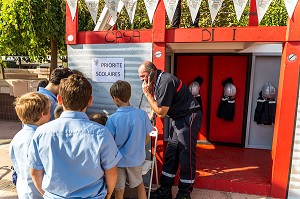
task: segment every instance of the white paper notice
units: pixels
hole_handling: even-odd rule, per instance
[[[169,20],[172,21],[176,8],[178,4],[178,0],[163,0],[164,2],[165,7],[166,9],[167,15]]]
[[[239,21],[244,10],[248,1],[249,0],[233,0],[235,10],[237,18],[238,22]]]
[[[136,10],[137,0],[122,0],[129,16],[131,24],[132,23],[133,23],[135,12]]]
[[[118,80],[124,80],[124,58],[96,58],[92,59],[92,80],[95,82],[114,82]]]
[[[85,0],[85,2],[90,13],[95,24],[97,23],[97,18],[96,20],[98,11],[99,0]]]
[[[78,0],[67,0],[68,6],[69,6],[72,19],[72,22],[74,20],[77,8],[77,4]]]
[[[298,1],[299,0],[284,0],[286,8],[287,11],[290,18],[291,18],[295,9],[296,5]]]
[[[191,15],[192,19],[193,24],[194,23],[195,19],[200,7],[202,0],[187,0],[187,1]]]
[[[213,23],[218,12],[222,5],[223,1],[224,0],[208,0],[209,8],[211,16],[212,22]]]
[[[119,0],[105,0],[106,5],[109,11],[109,12],[111,15],[114,21],[117,21],[117,10],[119,2]]]
[[[144,0],[144,1],[146,8],[150,23],[152,23],[153,17],[158,4],[158,1],[160,0]]]
[[[258,23],[260,23],[263,18],[265,14],[268,9],[269,5],[271,4],[272,0],[256,0],[257,11],[258,19]]]

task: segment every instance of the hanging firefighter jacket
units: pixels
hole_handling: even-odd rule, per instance
[[[220,118],[224,119],[226,121],[233,121],[235,112],[235,102],[236,88],[233,84],[233,82],[232,78],[228,78],[222,82],[223,88],[224,86],[223,96],[221,99],[218,109],[217,113],[217,117]]]
[[[255,110],[254,121],[258,123],[256,124],[261,124],[270,125],[274,124],[275,120],[276,107],[276,103],[275,99],[266,98],[265,100],[262,95],[262,90],[259,94],[259,98],[257,100],[257,105]]]

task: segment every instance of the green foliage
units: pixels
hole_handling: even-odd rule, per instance
[[[204,28],[205,27],[239,27],[248,26],[249,14],[250,10],[249,1],[239,21],[237,19],[234,8],[233,1],[231,0],[224,0],[224,1],[213,23],[212,22],[209,9],[207,0],[203,0],[200,7],[200,15],[199,26]],[[127,12],[124,7],[118,17],[117,27],[124,30],[131,29],[147,29],[152,27],[152,24],[150,24],[145,6],[143,0],[138,0],[137,8],[134,19],[133,24],[130,24],[130,21]],[[260,24],[262,26],[285,26],[287,21],[287,14],[284,3],[284,0],[274,0],[271,4],[264,18]],[[191,21],[191,17],[189,9],[186,0],[182,0],[181,28],[186,28],[190,27]],[[171,23],[167,17],[166,28],[171,28]]]
[[[94,22],[92,18],[84,1],[85,0],[79,0],[78,3],[78,14],[79,18],[78,23],[78,27],[79,31],[84,31],[93,30],[95,26]],[[104,3],[103,4],[104,6]]]
[[[130,20],[126,10],[124,6],[121,12],[118,16],[117,25],[118,29],[124,30],[137,29],[147,29],[152,28],[152,24],[150,24],[144,2],[143,0],[138,0],[138,3],[136,8],[136,12],[134,18],[133,24],[130,23]],[[80,31],[84,31],[93,30],[96,24],[95,25],[86,5],[84,1],[85,0],[79,0],[78,8],[79,12],[79,29]],[[99,17],[103,9],[105,4],[104,0],[100,0],[99,2],[99,6],[98,10],[99,10],[97,18]]]
[[[50,40],[58,40],[58,52],[62,55],[66,55],[65,34],[65,16],[66,0],[0,0],[0,54],[8,56],[11,55],[27,55],[31,57],[31,61],[44,58],[50,54]],[[249,18],[249,1],[239,21],[237,21],[232,0],[224,0],[223,4],[212,24],[207,0],[203,0],[200,7],[200,16],[199,27],[232,27],[247,26]],[[119,15],[117,25],[117,29],[127,30],[134,29],[149,29],[153,27],[149,20],[143,0],[138,0],[135,14],[133,24],[130,23],[129,17],[124,7]],[[283,0],[273,0],[268,10],[259,26],[285,26],[287,21],[287,14]],[[89,31],[94,29],[95,25],[84,1],[85,0],[78,0],[79,21],[79,31]],[[185,28],[190,27],[191,17],[186,0],[182,0],[182,5],[181,28]],[[103,10],[105,4],[104,0],[100,0],[98,18]],[[172,23],[167,19],[166,24],[166,28],[170,28]]]
[[[148,29],[152,28],[152,24],[150,24],[150,23],[146,9],[145,5],[143,0],[138,0],[137,4],[136,11],[133,22],[133,24],[130,23],[130,20],[127,12],[124,6],[118,18],[117,25],[118,29],[126,30],[131,29]]]
[[[65,52],[65,43],[64,39],[65,35],[65,1],[57,0],[49,0],[45,1],[37,0],[7,0],[5,1],[1,1],[0,16],[0,51],[1,55],[24,55],[29,56],[34,60],[39,60],[44,58],[50,54],[50,43],[51,39],[57,40],[59,44],[59,52]]]
[[[260,24],[262,26],[285,26],[287,23],[287,19],[288,15],[285,7],[284,0],[273,0],[273,1],[270,5]]]

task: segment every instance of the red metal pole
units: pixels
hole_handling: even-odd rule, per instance
[[[73,21],[72,18],[70,10],[68,3],[66,3],[66,44],[77,44],[77,40],[78,26],[78,6],[77,4],[77,8],[75,16]]]
[[[293,142],[293,138],[295,131],[295,122],[297,118],[297,107],[299,83],[300,50],[299,52],[300,44],[300,3],[298,2],[292,19],[288,20],[288,24],[286,32],[286,42],[283,43],[283,50],[281,64],[277,104],[274,131],[272,152],[273,168],[272,166],[271,192],[271,196],[277,198],[286,198],[287,191],[290,172],[291,158],[291,153]],[[290,41],[298,37],[297,41]]]
[[[159,1],[158,5],[154,14],[153,23],[153,53],[152,51],[153,57],[153,62],[159,70],[165,71],[166,67],[165,65],[166,63],[166,50],[165,35],[166,29],[165,31],[166,23],[166,11],[164,5],[163,0],[159,0]],[[163,130],[164,126],[163,123],[163,119],[161,119],[157,118],[156,125],[158,129],[159,135],[158,145],[163,146],[164,146],[164,141]],[[161,172],[161,166],[162,162],[158,162],[159,167],[159,175]],[[161,157],[164,157],[164,150],[159,153]]]

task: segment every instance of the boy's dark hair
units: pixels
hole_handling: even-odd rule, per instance
[[[59,118],[61,114],[63,111],[63,106],[58,105],[55,109],[54,112],[54,117],[55,119]]]
[[[70,76],[66,79],[63,79],[60,85],[59,90],[59,94],[62,98],[62,102],[65,109],[70,110],[77,111],[81,111],[85,108],[86,108],[90,99],[92,95],[92,87],[90,83],[85,77],[75,74]]]
[[[57,68],[55,69],[51,72],[50,79],[49,81],[55,85],[59,85],[61,80],[65,78],[67,78],[71,75],[73,74],[72,70],[71,70],[67,68]]]
[[[125,81],[124,81],[119,80],[114,83],[113,84],[110,89],[110,95],[113,97],[119,98],[122,102],[128,102],[131,96],[131,87],[129,83]]]
[[[38,91],[39,91],[39,87],[43,87],[44,88],[48,85],[49,81],[50,80],[44,79],[46,80],[42,80],[38,83],[37,90]]]
[[[80,71],[76,69],[72,69],[73,74],[77,74],[83,76],[85,75]]]
[[[90,120],[98,123],[104,125],[106,124],[108,118],[106,114],[104,113],[96,113],[89,116],[89,118]]]

